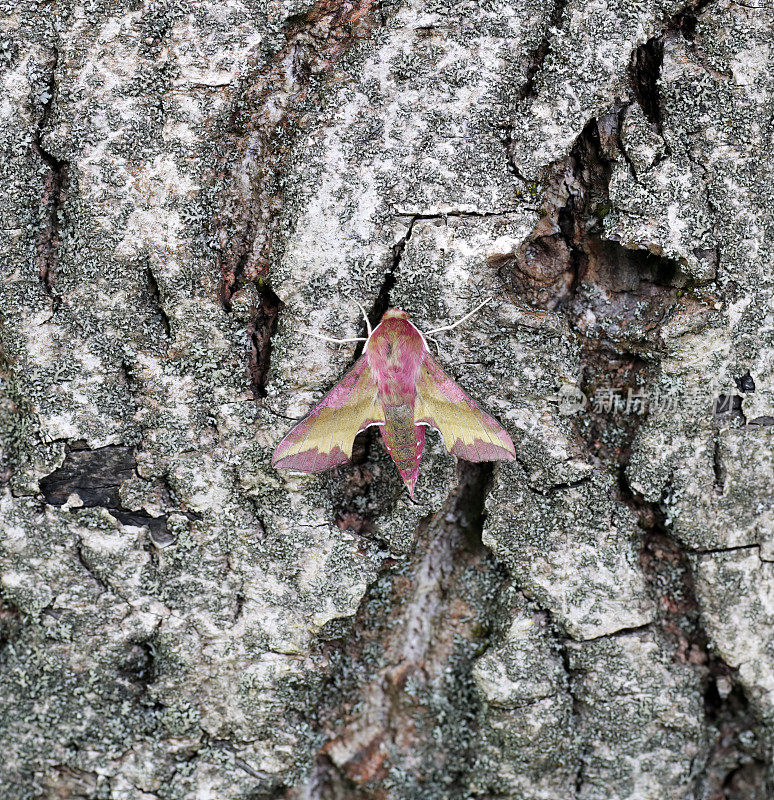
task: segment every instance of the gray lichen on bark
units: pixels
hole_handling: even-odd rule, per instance
[[[522,800],[629,800],[770,798],[774,707],[774,442],[772,114],[774,14],[766,5],[718,0],[400,2],[38,3],[0,3],[2,191],[0,330],[0,789],[6,798],[518,798]],[[509,428],[518,456],[512,464],[458,466],[432,436],[412,503],[376,435],[358,438],[352,464],[319,476],[279,474],[269,465],[272,449],[294,421],[340,377],[359,351],[356,345],[333,348],[307,334],[363,335],[358,299],[376,322],[387,306],[400,305],[425,329],[447,324],[491,294],[496,300],[432,344],[450,374]],[[562,386],[593,396],[611,385],[670,400],[636,414],[591,403],[577,415],[563,413]]]

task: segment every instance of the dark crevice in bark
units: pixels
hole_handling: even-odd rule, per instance
[[[378,535],[376,519],[386,514],[396,499],[396,494],[403,491],[403,486],[392,472],[392,467],[386,463],[389,459],[385,451],[379,452],[381,435],[377,426],[373,426],[355,436],[350,464],[344,465],[332,475],[329,485],[332,506],[336,509],[335,523],[338,528],[387,544]]]
[[[598,120],[590,120],[564,163],[557,165],[549,178],[542,218],[533,235],[510,263],[500,265],[500,276],[520,298],[541,309],[563,312],[580,346],[582,363],[581,389],[590,400],[596,400],[601,390],[615,387],[621,397],[636,397],[657,381],[662,350],[661,327],[672,313],[699,313],[713,303],[699,291],[679,292],[687,283],[678,263],[647,252],[630,250],[606,238],[602,220],[609,207],[609,183],[614,159],[620,158],[619,128],[622,117],[620,104]],[[718,679],[733,699],[743,694],[734,672],[711,648],[701,622],[689,558],[670,534],[661,503],[648,503],[634,493],[625,478],[632,442],[648,411],[647,406],[627,408],[591,403],[571,420],[583,448],[596,464],[618,478],[618,499],[637,513],[643,533],[641,565],[657,607],[656,629],[669,645],[675,660],[698,669],[709,698],[723,695],[712,692]],[[707,710],[707,727],[718,739],[707,764],[698,769],[697,785],[719,787],[729,774],[723,765],[738,769],[745,752],[740,743],[746,730],[757,724],[747,705],[722,705]],[[661,126],[657,87],[662,52],[659,41],[652,40],[634,55],[635,94],[652,124]],[[739,391],[753,391],[753,380],[744,375],[738,380]],[[583,782],[583,755],[575,789],[579,792]],[[722,489],[723,473],[718,459],[715,479]],[[741,400],[730,402],[731,412],[741,414]],[[722,731],[714,722],[713,714],[725,717]],[[582,709],[576,705],[576,716],[582,729]],[[565,668],[572,683],[569,660],[565,654]],[[728,735],[738,744],[726,748]]]
[[[606,633],[599,636],[582,639],[583,642],[591,642],[635,634],[644,632],[652,628],[652,623],[648,622],[641,625],[620,628],[610,633]]]
[[[138,680],[146,689],[155,681],[156,675],[156,656],[155,647],[152,640],[148,639],[138,644],[139,647],[144,657],[137,667],[136,676]]]
[[[0,660],[2,657],[2,652],[7,645],[15,640],[22,628],[22,615],[18,608],[0,594]]]
[[[266,389],[270,375],[272,344],[272,337],[276,330],[279,315],[285,306],[268,284],[262,282],[259,286],[259,301],[252,313],[248,325],[248,335],[250,343],[250,352],[248,360],[248,369],[253,395],[256,400],[266,397]]]
[[[547,487],[541,486],[530,486],[530,489],[536,493],[545,496],[550,496],[557,493],[580,487],[587,483],[593,478],[590,474],[575,481],[554,483]],[[518,452],[517,452],[515,461],[523,468],[525,472],[529,471],[530,467],[529,463],[521,459]]]
[[[559,27],[569,0],[554,0],[553,6],[551,10],[544,35],[537,47],[533,50],[529,57],[530,65],[527,70],[526,79],[518,94],[518,100],[523,101],[533,96],[535,78],[542,68],[549,51],[554,29]]]
[[[735,382],[740,392],[749,393],[755,392],[756,386],[755,382],[748,370],[745,374],[735,379]]]
[[[133,394],[137,387],[137,382],[132,370],[132,366],[125,360],[121,358],[120,365],[121,375],[122,381],[122,385],[125,386],[129,394]]]
[[[393,246],[391,265],[385,274],[379,291],[367,315],[372,329],[379,324],[384,314],[391,306],[391,293],[395,285],[406,245],[412,234],[416,218],[412,218],[405,235]],[[365,343],[360,343],[355,352],[357,358],[363,351]],[[366,336],[368,332],[364,331],[361,335]]]
[[[567,690],[572,702],[571,710],[573,719],[572,730],[577,731],[582,730],[584,726],[583,718],[585,711],[584,703],[578,696],[575,690],[575,683],[577,671],[572,667],[570,655],[565,641],[560,644],[559,651],[564,671],[567,677]],[[584,780],[584,770],[587,753],[586,745],[582,743],[578,753],[575,779],[573,783],[574,793],[571,797],[576,798],[581,796]]]
[[[597,119],[592,119],[586,126],[573,147],[565,163],[557,166],[549,180],[551,186],[541,207],[541,220],[532,235],[522,245],[514,257],[502,260],[498,273],[508,288],[531,306],[551,311],[559,310],[572,300],[586,269],[586,257],[581,246],[582,241],[600,229],[594,215],[603,202],[610,172],[610,158],[601,154]]]
[[[243,288],[246,282],[246,265],[249,255],[246,244],[253,238],[251,234],[252,223],[248,221],[245,230],[242,235],[245,241],[244,249],[239,254],[232,266],[226,267],[223,263],[219,263],[220,270],[223,277],[219,291],[219,300],[226,312],[230,312],[232,308],[232,297]],[[268,275],[267,269],[260,277]]]
[[[747,421],[742,409],[742,403],[743,399],[740,395],[723,393],[717,396],[714,404],[713,413],[716,425],[718,429],[722,426],[726,427],[747,425]]]
[[[679,34],[689,41],[693,41],[699,14],[712,0],[702,0],[690,4],[669,19],[662,32],[648,40],[633,52],[629,70],[629,77],[634,96],[648,120],[661,136],[663,133],[663,126],[661,102],[658,84],[662,70],[665,38],[669,35]]]
[[[647,119],[656,129],[659,134],[663,134],[661,105],[658,85],[663,61],[664,49],[663,35],[651,39],[636,49],[633,55],[630,70],[630,79],[634,94]]]
[[[774,424],[774,417],[768,416],[761,416],[748,420],[742,406],[744,397],[738,394],[720,394],[715,401],[714,414],[717,431],[722,427],[759,426],[768,426]],[[756,387],[755,382],[748,370],[744,375],[734,379],[739,391],[745,394],[755,393]]]
[[[171,337],[171,327],[169,318],[164,308],[156,278],[151,267],[149,265],[146,270],[147,286],[150,299],[151,305],[158,317],[167,339]]]
[[[315,726],[324,737],[310,781],[286,794],[288,798],[312,797],[333,800],[363,800],[381,797],[385,782],[392,783],[407,797],[442,787],[449,799],[465,797],[475,753],[478,703],[469,670],[488,643],[492,624],[491,600],[508,577],[481,543],[485,501],[494,465],[458,463],[459,484],[438,512],[423,519],[417,529],[415,551],[406,559],[387,559],[376,582],[369,588],[346,638],[321,644],[319,658],[326,671]],[[444,762],[443,775],[436,767]]]
[[[305,107],[319,95],[321,80],[349,50],[375,26],[382,12],[369,1],[333,3],[318,0],[310,10],[290,18],[285,25],[286,44],[252,80],[234,102],[225,142],[216,156],[223,168],[213,171],[226,186],[220,211],[213,221],[212,237],[218,242],[217,262],[222,276],[218,296],[225,311],[231,312],[233,296],[250,281],[258,281],[260,302],[248,322],[249,349],[248,368],[253,396],[257,399],[265,397],[270,373],[271,341],[283,304],[268,285],[269,265],[274,245],[276,220],[283,201],[282,174]],[[296,91],[286,91],[289,78]],[[266,113],[267,103],[273,107]]]
[[[713,448],[713,455],[714,491],[716,495],[723,495],[725,488],[725,471],[722,464],[720,454],[720,445],[716,434],[716,436]]]
[[[372,330],[378,325],[384,314],[391,306],[391,293],[395,285],[406,245],[412,235],[414,225],[418,217],[411,217],[405,235],[393,246],[391,263],[385,273],[379,290],[370,308],[365,311]],[[366,342],[358,342],[353,352],[352,363],[358,360],[364,352]],[[362,329],[358,334],[364,338],[368,335],[364,320],[361,320]]]
[[[505,152],[507,171],[526,184],[531,184],[528,178],[521,172],[516,163],[513,153],[514,148],[513,141],[514,126],[509,124],[505,127],[502,139]]]
[[[614,472],[627,461],[631,443],[653,400],[646,391],[657,379],[663,344],[660,327],[675,313],[703,314],[717,299],[699,285],[683,291],[688,281],[677,262],[644,250],[629,249],[606,237],[602,220],[610,208],[609,184],[614,160],[620,158],[619,133],[622,106],[618,104],[602,117],[589,121],[564,162],[553,167],[537,227],[515,255],[499,264],[498,274],[505,285],[529,306],[553,312],[563,312],[581,349],[583,368],[580,387],[588,401],[584,411],[570,420],[597,465],[610,464]]]
[[[94,581],[100,588],[102,592],[107,593],[112,592],[112,588],[108,585],[99,573],[95,572],[92,566],[84,554],[82,544],[80,540],[76,541],[75,549],[78,561],[85,571],[92,577]]]
[[[549,52],[554,29],[558,28],[561,22],[569,0],[554,0],[543,37],[537,46],[529,55],[529,62],[526,72],[525,79],[516,96],[520,106],[533,97],[535,80],[542,67]],[[510,124],[505,127],[503,142],[505,148],[508,171],[524,183],[531,183],[519,170],[513,157],[513,150],[512,146],[514,125]]]
[[[669,19],[667,30],[676,31],[680,32],[687,40],[693,40],[700,13],[717,0],[694,0]]]
[[[236,624],[242,616],[246,599],[245,594],[241,591],[236,593],[235,600],[235,609],[232,624]]]
[[[705,664],[707,659],[707,639],[700,622],[698,603],[695,596],[693,577],[687,555],[673,537],[667,526],[666,516],[660,502],[647,502],[632,489],[622,468],[620,475],[619,490],[621,499],[636,513],[643,536],[640,564],[651,589],[656,606],[656,625],[673,645],[675,658],[682,663]]]
[[[79,442],[72,442],[68,445],[64,463],[58,469],[41,479],[39,483],[42,494],[49,505],[63,506],[71,495],[77,495],[83,508],[103,507],[124,525],[147,526],[155,544],[162,548],[173,541],[167,530],[167,514],[155,517],[146,512],[129,509],[123,506],[120,497],[120,488],[123,483],[136,475],[137,463],[133,447],[112,445],[92,450]],[[198,519],[198,514],[178,510],[190,519]],[[168,504],[172,504],[171,498],[167,497]]]
[[[445,223],[450,219],[470,220],[491,218],[498,219],[505,219],[510,215],[522,213],[514,208],[504,208],[503,210],[493,211],[465,211],[452,209],[443,213],[430,213],[398,214],[398,219],[407,219],[411,225],[418,221],[435,221]]]
[[[748,544],[716,548],[691,549],[690,551],[691,555],[705,555],[720,554],[758,550],[760,550],[760,543],[751,543],[753,544]]]
[[[317,109],[327,77],[333,75],[340,60],[387,19],[382,6],[369,0],[346,0],[339,2],[317,0],[309,10],[288,19],[284,25],[285,43],[253,76],[246,76],[232,106],[226,136],[218,136],[218,150],[213,154],[223,167],[213,171],[227,190],[219,192],[221,206],[213,221],[212,236],[218,249],[217,260],[222,276],[220,299],[227,310],[234,293],[251,280],[268,277],[272,255],[276,247],[278,215],[283,203],[284,187],[282,179],[295,137],[304,125],[304,113]]]
[[[602,118],[590,120],[565,161],[554,169],[540,223],[513,259],[499,267],[500,278],[527,305],[565,315],[581,349],[583,368],[580,387],[588,401],[585,409],[570,420],[588,452],[598,465],[625,463],[636,431],[648,412],[645,388],[654,381],[658,370],[658,353],[663,349],[659,325],[678,307],[678,288],[683,282],[678,263],[644,251],[630,250],[605,237],[602,220],[609,207],[609,185],[613,161],[618,155],[618,126],[621,108],[615,107]]]
[[[52,301],[52,308],[55,312],[61,304],[61,298],[54,290],[61,240],[63,205],[66,194],[68,165],[46,149],[43,143],[44,132],[50,120],[57,89],[56,80],[56,72],[59,55],[54,47],[47,85],[45,90],[46,98],[40,113],[40,118],[32,136],[32,147],[34,151],[48,167],[48,174],[45,180],[41,202],[45,211],[36,244],[38,270],[42,287]]]
[[[156,650],[154,640],[155,634],[141,641],[131,643],[124,659],[117,671],[119,677],[137,699],[142,698],[142,702],[146,707],[151,706],[161,711],[161,706],[156,704],[148,697],[149,689],[156,679]],[[83,558],[80,563],[84,563]]]
[[[701,551],[686,552],[672,535],[661,502],[647,502],[630,487],[622,470],[620,486],[621,497],[637,514],[643,535],[640,563],[655,603],[657,628],[672,648],[672,656],[678,663],[690,665],[697,670],[703,687],[705,721],[712,743],[706,762],[695,772],[693,796],[717,798],[723,800],[746,796],[725,792],[724,787],[731,776],[741,770],[747,782],[751,777],[750,765],[765,761],[769,758],[763,739],[756,737],[760,724],[749,704],[735,669],[726,664],[712,646],[702,624],[690,556],[753,549],[758,549],[757,545]],[[752,797],[769,797],[765,772],[753,770],[757,784]]]
[[[78,443],[72,443],[61,467],[40,480],[40,488],[48,504],[59,506],[63,505],[70,494],[77,493],[86,508],[98,506],[109,508],[116,508],[120,507],[119,487],[125,481],[133,477],[136,465],[133,447],[112,445],[90,451]]]
[[[738,396],[732,396],[732,410],[738,412],[743,425],[754,426],[769,426],[774,425],[774,417],[766,415],[761,416],[748,420],[742,408],[742,404],[743,398]],[[743,376],[735,379],[736,384],[739,390],[745,394],[754,393],[756,389],[755,382],[748,370]],[[718,401],[725,400],[727,396],[721,395]],[[738,410],[736,407],[738,402]]]
[[[737,766],[733,767],[723,779],[721,787],[712,799],[723,800],[770,800],[774,795],[774,787],[769,776],[771,766],[768,759],[745,754]]]

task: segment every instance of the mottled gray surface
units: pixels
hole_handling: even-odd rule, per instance
[[[0,3],[0,128],[3,188],[0,198],[0,793],[5,798],[380,800],[762,800],[773,796],[774,690],[774,13],[766,2],[631,0],[341,3],[255,0],[47,3]],[[351,364],[356,345],[332,346],[307,335],[361,336],[360,301],[375,319],[389,305],[404,307],[424,330],[447,324],[490,295],[496,298],[470,321],[430,344],[453,377],[509,428],[518,459],[492,468],[460,465],[431,436],[413,503],[375,436],[357,443],[355,464],[314,477],[274,472],[270,453],[289,427]],[[643,413],[597,403],[609,386],[662,398]],[[574,387],[593,400],[577,414],[564,403]]]

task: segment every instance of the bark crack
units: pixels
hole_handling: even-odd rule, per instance
[[[569,0],[554,0],[544,35],[536,48],[530,53],[530,65],[527,71],[526,79],[518,94],[519,101],[524,101],[532,97],[535,93],[534,86],[535,80],[543,65],[550,49],[553,32],[559,27]]]
[[[725,489],[725,471],[723,467],[720,455],[720,445],[716,432],[713,450],[713,455],[714,491],[717,496],[723,496]]]
[[[756,550],[760,553],[760,544],[756,543],[752,543],[750,544],[740,545],[725,547],[701,549],[691,548],[689,552],[692,555],[706,555],[721,554],[737,552],[752,551]]]
[[[622,473],[621,486],[624,500],[637,514],[644,533],[640,562],[657,609],[656,625],[672,647],[674,659],[679,663],[690,665],[698,671],[704,691],[705,723],[714,742],[703,764],[695,771],[694,785],[696,796],[706,797],[726,784],[734,773],[749,763],[749,746],[744,739],[748,731],[759,723],[746,698],[735,669],[726,664],[711,645],[702,623],[689,556],[720,554],[732,552],[760,551],[760,546],[756,544],[724,548],[684,551],[670,531],[660,502],[648,503],[632,490]],[[765,785],[765,774],[755,777],[756,785]]]
[[[575,692],[574,683],[576,672],[572,667],[566,641],[561,643],[559,650],[562,664],[567,680],[567,692],[571,699],[572,705],[573,731],[578,737],[583,726],[582,701]],[[585,760],[588,749],[587,744],[581,739],[581,745],[578,751],[576,773],[573,785],[575,798],[580,797],[584,781]]]
[[[663,63],[664,49],[664,32],[650,39],[634,51],[630,67],[630,80],[635,97],[647,120],[652,124],[659,135],[663,136],[663,124],[661,102],[658,84]]]
[[[480,542],[493,465],[459,462],[459,482],[437,514],[424,518],[418,525],[414,552],[405,560],[388,559],[377,581],[370,587],[346,639],[323,646],[322,655],[329,668],[317,726],[325,737],[307,786],[293,789],[285,797],[368,798],[391,776],[400,775],[408,793],[435,785],[439,777],[436,766],[440,757],[448,764],[443,783],[454,797],[467,785],[467,773],[474,760],[478,703],[469,670],[489,639],[491,598],[506,576]]]
[[[56,292],[54,288],[62,238],[63,214],[63,206],[66,194],[68,164],[46,149],[43,142],[45,132],[50,120],[57,91],[56,72],[59,60],[59,50],[54,46],[46,85],[43,91],[43,103],[39,120],[32,137],[32,149],[44,163],[48,169],[43,188],[42,204],[45,210],[36,245],[38,273],[43,291],[51,298],[52,309],[55,313],[61,304],[61,298]]]
[[[248,323],[247,331],[250,344],[250,349],[247,368],[250,379],[253,396],[257,401],[266,397],[267,393],[266,388],[270,378],[272,343],[272,338],[276,331],[279,316],[285,305],[266,282],[259,281],[259,301],[252,311]]]
[[[397,212],[396,217],[399,219],[409,219],[412,225],[415,221],[424,220],[446,222],[449,218],[468,219],[491,218],[502,218],[512,215],[520,214],[524,207],[520,205],[519,209],[514,208],[510,209],[506,208],[502,210],[492,212],[484,211],[472,211],[468,210],[454,209],[440,213],[417,213],[409,214]]]
[[[129,605],[128,600],[124,597],[104,580],[92,567],[86,558],[83,551],[83,543],[80,538],[76,538],[75,549],[77,557],[79,563],[100,588],[102,592],[114,594]]]
[[[614,160],[622,156],[637,179],[619,138],[625,105],[616,104],[602,118],[590,120],[563,163],[556,165],[548,180],[541,223],[516,257],[501,265],[501,278],[532,306],[564,312],[582,348],[582,389],[589,398],[611,381],[635,391],[655,380],[663,345],[660,328],[675,310],[683,278],[678,263],[640,251],[629,250],[605,238],[602,221],[609,208],[609,184]],[[582,446],[600,468],[619,478],[619,500],[636,512],[643,530],[641,565],[657,609],[656,622],[596,637],[606,638],[653,629],[666,638],[676,661],[698,668],[707,691],[721,678],[740,691],[733,671],[711,651],[701,623],[689,560],[668,531],[661,503],[646,504],[627,484],[625,472],[634,435],[646,414],[632,414],[617,420],[608,413],[595,413],[592,407],[572,420]],[[708,4],[709,0],[692,5],[670,20],[666,30],[633,52],[631,74],[633,93],[649,120],[660,133],[663,122],[658,84],[663,56],[663,41],[669,30],[678,29],[691,36],[692,16]],[[752,718],[746,709],[728,712],[727,732],[737,737]],[[584,754],[581,750],[575,793],[582,791]],[[718,449],[716,453],[716,484],[722,489],[723,478]],[[566,643],[563,655],[569,681],[573,681]],[[702,298],[682,298],[701,312]],[[707,776],[713,768],[712,758],[700,771]],[[580,720],[582,711],[574,697],[574,715]],[[760,547],[755,545],[728,549],[736,552]],[[707,726],[713,725],[708,709]]]
[[[47,504],[55,506],[63,506],[73,494],[79,498],[81,506],[86,508],[103,507],[122,524],[148,528],[152,540],[157,547],[164,547],[175,541],[167,529],[168,513],[153,516],[147,512],[129,509],[123,505],[120,496],[121,485],[136,475],[137,464],[133,446],[112,445],[92,450],[80,442],[68,442],[63,466],[39,480],[40,489]],[[171,508],[174,502],[163,486],[158,489],[164,504]],[[176,510],[191,520],[200,518],[198,514],[181,510]]]
[[[7,599],[5,599],[0,591],[0,654],[2,654],[3,649],[13,641],[21,631],[22,625],[21,611]]]
[[[165,310],[159,289],[158,283],[152,269],[149,265],[146,270],[146,275],[148,291],[152,307],[158,315],[162,328],[167,339],[171,338],[171,327],[169,318]]]
[[[220,141],[215,156],[223,168],[212,171],[230,186],[230,191],[221,192],[221,208],[213,222],[212,234],[218,248],[217,260],[222,276],[220,295],[224,307],[229,310],[231,298],[247,281],[268,277],[277,233],[276,225],[284,194],[282,175],[289,158],[295,133],[303,129],[303,114],[314,107],[329,76],[344,56],[387,20],[384,8],[373,0],[344,0],[335,4],[325,0],[316,0],[309,10],[289,18],[284,26],[285,43],[268,64],[244,80],[244,87],[233,103],[227,142]]]
[[[534,86],[536,78],[543,66],[550,49],[553,33],[559,27],[569,0],[554,0],[543,36],[537,46],[529,55],[529,65],[527,69],[525,79],[516,96],[518,106],[523,105],[534,96],[535,92]],[[508,171],[524,183],[530,185],[534,183],[521,173],[516,163],[512,145],[515,125],[511,123],[505,127],[503,138]]]

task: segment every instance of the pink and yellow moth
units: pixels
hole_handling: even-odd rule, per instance
[[[378,426],[387,449],[412,497],[423,452],[426,426],[440,432],[447,450],[458,457],[473,462],[515,459],[515,450],[512,440],[500,424],[477,405],[443,370],[431,355],[424,336],[404,311],[392,307],[367,337],[363,355],[342,379],[281,441],[274,452],[272,462],[275,468],[315,473],[346,462],[351,456],[355,435],[371,426]],[[457,323],[430,332],[452,328],[467,318],[469,314]]]

